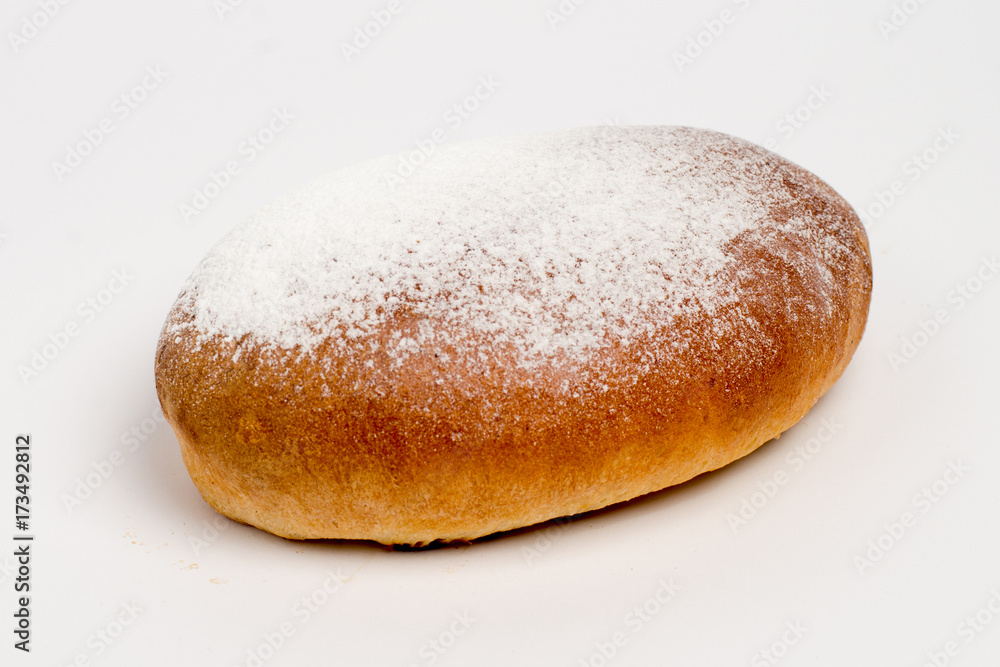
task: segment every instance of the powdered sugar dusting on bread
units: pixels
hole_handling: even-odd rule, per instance
[[[513,351],[515,364],[527,369],[555,357],[582,362],[606,345],[621,345],[669,326],[673,318],[711,314],[721,305],[739,299],[720,277],[731,260],[726,243],[767,219],[776,191],[773,172],[761,167],[767,153],[745,142],[713,132],[671,127],[592,128],[442,146],[405,181],[389,185],[385,175],[395,172],[400,156],[378,159],[328,175],[271,204],[223,239],[193,272],[182,295],[168,328],[173,334],[191,328],[202,338],[222,337],[308,354],[327,342],[344,345],[377,335],[393,317],[405,311],[423,323],[411,333],[391,338],[390,358],[401,360],[438,341],[438,321]]]

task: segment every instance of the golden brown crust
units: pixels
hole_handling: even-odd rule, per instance
[[[339,347],[328,345],[306,354],[217,337],[203,340],[192,331],[162,334],[156,354],[156,384],[163,411],[176,432],[190,475],[206,500],[221,513],[285,537],[370,539],[387,544],[423,544],[436,540],[465,540],[606,506],[673,485],[740,458],[795,424],[843,373],[864,331],[871,293],[871,262],[865,230],[849,205],[813,174],[771,155],[765,165],[779,175],[782,191],[770,208],[766,237],[752,229],[730,241],[725,251],[733,258],[722,281],[742,297],[709,315],[681,318],[627,346],[605,346],[584,366],[559,363],[559,356],[530,371],[507,363],[504,349],[479,340],[489,373],[471,372],[461,350],[425,349],[389,364],[383,344],[392,334],[429,326],[467,344],[482,335],[401,311],[373,334]],[[807,234],[783,225],[791,219],[809,221]],[[192,318],[178,305],[172,319]]]

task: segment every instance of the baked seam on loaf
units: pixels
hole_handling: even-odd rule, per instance
[[[790,428],[842,374],[863,334],[871,295],[871,260],[865,230],[850,205],[814,174],[754,144],[713,131],[680,127],[619,125],[444,145],[402,183],[391,179],[401,156],[381,158],[325,176],[267,206],[225,237],[194,270],[168,316],[156,350],[155,378],[162,411],[176,433],[190,476],[206,501],[226,516],[293,539],[346,538],[400,545],[471,539],[617,503],[670,486],[726,465]]]

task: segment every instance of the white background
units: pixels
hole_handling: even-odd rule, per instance
[[[21,665],[254,665],[360,665],[925,665],[987,665],[1000,659],[1000,598],[1000,450],[996,425],[1000,282],[985,262],[1000,250],[997,220],[1000,6],[989,2],[901,2],[891,33],[892,2],[618,2],[587,0],[558,22],[559,2],[403,0],[389,24],[348,60],[342,49],[386,2],[335,3],[246,1],[222,15],[210,0],[151,3],[98,0],[59,5],[47,19],[36,0],[10,0],[1,18],[0,257],[2,327],[0,492],[0,663]],[[468,546],[397,553],[364,543],[296,543],[218,517],[201,498],[187,476],[173,432],[159,421],[152,372],[156,337],[183,280],[217,239],[272,198],[322,173],[379,155],[409,149],[441,126],[450,141],[615,122],[706,126],[765,144],[823,177],[868,217],[875,285],[867,333],[846,374],[799,425],[740,462],[679,487],[579,519]],[[23,432],[32,437],[32,653],[13,650],[13,438]],[[241,169],[197,216],[179,212],[232,159]],[[267,125],[276,108],[295,117],[252,161],[239,146]],[[481,76],[500,83],[457,128],[444,115],[474,92]],[[69,174],[55,166],[107,117],[112,127]],[[733,523],[745,501],[759,505],[746,525]],[[126,628],[116,624],[125,604],[142,609]],[[768,497],[759,490],[781,470],[787,480]],[[140,90],[147,67],[166,73]],[[124,117],[121,96],[144,98]],[[801,466],[795,451],[811,444],[816,452]],[[940,498],[918,500],[936,482]],[[944,481],[950,464],[966,470]],[[927,150],[925,170],[912,161]]]

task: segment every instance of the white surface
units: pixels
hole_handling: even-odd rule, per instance
[[[916,14],[886,39],[876,24],[893,13],[892,2],[584,3],[553,31],[546,17],[558,2],[411,2],[348,64],[338,45],[388,2],[283,4],[246,0],[221,20],[207,1],[174,3],[70,2],[15,53],[8,35],[0,49],[4,104],[0,126],[2,333],[0,489],[13,500],[13,440],[19,432],[33,436],[33,652],[14,652],[9,626],[15,598],[9,558],[0,572],[4,664],[247,665],[248,653],[288,622],[293,633],[263,665],[599,665],[617,631],[624,640],[608,665],[767,665],[759,650],[795,638],[777,665],[921,665],[954,640],[949,665],[986,665],[1000,660],[1000,615],[985,607],[1000,586],[1000,457],[996,424],[1000,280],[994,279],[960,307],[956,293],[1000,247],[996,217],[999,8],[993,3],[901,2]],[[323,172],[412,146],[440,126],[451,140],[603,123],[616,118],[625,123],[692,124],[778,145],[778,151],[822,176],[861,210],[899,179],[902,194],[870,228],[876,286],[867,333],[844,378],[794,430],[738,463],[677,488],[561,526],[533,530],[466,547],[411,553],[358,544],[288,542],[217,517],[189,482],[171,429],[161,425],[131,452],[121,438],[157,413],[151,366],[158,331],[181,283],[215,240],[270,199]],[[229,160],[242,170],[205,211],[185,223],[177,208]],[[106,116],[114,128],[73,173],[58,181],[51,165]],[[725,9],[732,20],[693,63],[679,73],[672,56]],[[779,470],[788,479],[747,525],[733,531],[726,518]],[[71,322],[80,330],[37,377],[23,383],[17,369]],[[916,520],[877,563],[860,573],[854,560],[906,511]],[[62,499],[117,448],[124,459],[80,506],[69,512]],[[277,107],[296,116],[265,150],[247,162],[240,142],[266,125]],[[111,105],[156,65],[169,74],[126,119]],[[895,370],[888,359],[940,308],[948,318],[912,359]],[[502,83],[458,128],[444,116],[486,76]],[[951,460],[969,468],[926,513],[913,497],[945,474]],[[959,136],[918,179],[907,162],[949,127]],[[77,304],[100,293],[121,269],[133,278],[91,319]],[[812,87],[829,96],[791,136],[776,125],[810,98]],[[128,602],[144,610],[108,647],[96,637]],[[6,36],[39,10],[35,0],[15,0],[0,23]],[[793,454],[832,421],[838,432],[799,470]],[[350,579],[307,615],[297,601],[322,589],[330,571]],[[13,516],[0,522],[1,554],[12,551]],[[660,581],[681,586],[664,604]],[[981,631],[963,624],[983,607]],[[799,638],[785,630],[788,622],[808,628]],[[429,647],[432,640],[451,644],[442,654]],[[644,605],[656,613],[640,618],[631,610]],[[467,630],[455,614],[474,618]]]

